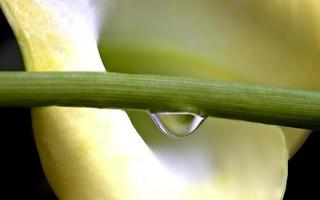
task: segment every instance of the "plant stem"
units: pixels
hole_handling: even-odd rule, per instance
[[[34,107],[55,105],[60,106],[94,107],[103,108],[138,109],[155,111],[183,111],[217,117],[235,119],[309,129],[320,129],[320,91],[311,91],[250,84],[177,77],[150,75],[140,75],[113,73],[91,72],[0,72],[0,106],[5,107],[11,106],[16,107]]]

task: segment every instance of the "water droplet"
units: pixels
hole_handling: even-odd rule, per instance
[[[159,112],[157,113],[151,113],[151,116],[153,120],[160,130],[166,135],[174,139],[184,138],[184,137],[188,136],[194,132],[201,124],[204,121],[205,117],[197,115],[192,113],[184,112]]]

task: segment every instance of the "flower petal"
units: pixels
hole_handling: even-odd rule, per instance
[[[112,110],[99,109],[50,107],[46,108],[34,108],[33,113],[33,123],[35,131],[35,137],[43,165],[49,180],[58,196],[63,199],[128,199],[128,197],[135,199],[214,199],[280,199],[285,188],[287,155],[282,133],[278,127],[238,122],[226,121],[218,119],[209,119],[206,129],[211,130],[217,134],[202,133],[195,136],[178,145],[172,145],[173,141],[165,142],[158,140],[148,140],[146,144],[134,130],[124,112]],[[1,1],[1,5],[11,21],[23,52],[28,70],[104,70],[95,43],[95,32],[90,28],[92,24],[76,12],[70,15],[66,14],[68,9],[61,6],[56,7],[51,4],[34,1],[19,1]],[[152,143],[159,142],[160,152]],[[185,152],[187,156],[183,160],[176,157],[181,157]],[[63,5],[62,1],[52,1]],[[65,8],[61,12],[57,7]],[[200,165],[191,168],[195,163]],[[85,28],[82,33],[80,26]],[[35,22],[30,24],[22,22]],[[65,15],[66,19],[60,17]]]
[[[248,0],[239,1],[235,0],[220,1],[216,0],[211,1],[205,0],[193,1],[178,0],[172,1],[122,0],[118,4],[104,33],[100,44],[100,48],[110,70],[118,71],[152,73],[162,73],[248,82],[263,83],[284,86],[312,89],[320,89],[319,79],[320,69],[318,65],[320,61],[319,53],[320,49],[320,3],[316,0],[305,1],[295,0],[283,1],[271,0],[262,0],[258,1]],[[295,132],[289,129],[285,129],[290,155],[297,151],[310,131],[301,131],[296,138]],[[133,68],[134,63],[139,63],[139,70]],[[299,141],[291,143],[291,139]],[[145,60],[145,62],[140,62],[136,60]]]
[[[257,199],[262,200],[281,199],[286,185],[287,167],[287,156],[285,140],[279,127],[231,120],[227,120],[215,118],[208,118],[196,132],[184,140],[172,140],[163,135],[152,122],[147,114],[142,112],[130,112],[130,116],[133,123],[146,142],[157,157],[165,166],[176,174],[197,185],[208,185],[209,189],[204,187],[198,191],[202,199],[221,199],[240,200]]]

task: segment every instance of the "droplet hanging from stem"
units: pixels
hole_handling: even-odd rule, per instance
[[[205,119],[205,117],[195,114],[187,112],[158,112],[156,113],[151,113],[151,117],[160,130],[166,135],[171,138],[176,139],[180,139],[188,136],[194,132],[201,124]]]

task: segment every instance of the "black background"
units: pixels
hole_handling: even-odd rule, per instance
[[[43,199],[54,200],[56,198],[47,183],[44,176],[33,139],[30,115],[30,109],[24,108],[0,108],[0,142],[1,152],[0,185],[1,191],[0,195],[6,199]],[[289,175],[287,183],[287,188],[284,200],[304,199],[302,200],[319,199],[320,195],[318,191],[319,188],[318,183],[320,173],[318,151],[320,148],[320,132],[313,132],[304,145],[298,152],[289,162]],[[0,45],[13,36],[12,32],[0,10]],[[13,68],[9,66],[0,66],[0,70],[23,70],[22,66],[19,68]]]

